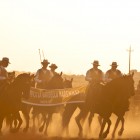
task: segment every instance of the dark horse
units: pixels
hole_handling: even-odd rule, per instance
[[[45,126],[46,128],[45,132],[47,132],[47,128],[49,124],[52,119],[52,117],[53,113],[57,113],[59,112],[60,114],[60,107],[64,108],[61,105],[59,106],[30,106],[29,108],[33,107],[33,125],[35,125],[35,121],[34,121],[36,116],[39,114],[41,114],[43,118],[43,123],[41,127],[40,126],[39,130],[41,133],[44,129]],[[65,79],[63,82],[62,73],[61,73],[59,74],[54,75],[54,76],[49,82],[46,86],[47,90],[56,89],[70,88],[72,87],[72,83],[73,79],[69,80]],[[29,113],[30,109],[28,109],[28,105],[24,104],[23,106],[23,110],[22,111],[24,115],[26,118],[26,125],[27,123],[25,131],[27,131],[29,127]]]
[[[61,76],[62,75],[55,75],[51,80],[48,85],[47,88],[48,89],[61,89],[68,88],[72,88],[72,84],[73,78],[70,80],[68,80],[65,78],[64,82],[63,79]],[[44,128],[45,124],[46,126],[46,128],[44,132],[47,134],[47,129],[50,122],[51,122],[53,113],[60,113],[62,115],[64,109],[64,105],[60,104],[62,105],[58,105],[52,106],[44,107],[45,110],[44,111],[48,114],[48,118],[46,119],[45,120],[43,124],[40,128],[39,131],[42,132]]]
[[[90,121],[91,119],[95,113],[99,114],[103,119],[99,136],[100,138],[104,138],[107,137],[108,134],[110,129],[111,122],[110,117],[112,113],[115,113],[116,114],[118,118],[113,132],[115,134],[116,129],[118,125],[119,121],[122,121],[122,127],[119,133],[122,134],[124,125],[124,118],[123,118],[126,111],[128,111],[129,103],[129,101],[128,101],[131,96],[134,95],[134,85],[133,74],[131,75],[127,75],[116,79],[111,81],[111,82],[106,84],[105,86],[97,85],[91,85],[84,104],[80,107],[80,112],[76,118],[76,122],[78,126],[79,130],[79,136],[82,135],[83,128],[80,122],[83,118],[84,120],[90,111]],[[68,114],[70,114],[70,116],[75,109],[75,108],[79,106],[75,104],[74,106],[70,106],[70,104],[67,109],[66,107]],[[106,122],[108,125],[107,130],[103,133]],[[68,119],[68,123],[66,123],[68,126],[69,121]],[[99,89],[101,90],[96,90],[94,89]],[[96,87],[100,87],[101,88],[96,88]],[[68,118],[70,119],[69,115]],[[71,111],[71,113],[68,112]]]
[[[12,118],[18,119],[19,122],[17,128],[14,129],[14,132],[18,131],[22,123],[22,120],[20,116],[19,112],[21,108],[21,101],[22,97],[26,98],[30,91],[30,74],[28,74],[24,73],[17,76],[11,84],[7,84],[7,82],[5,82],[5,86],[2,91],[1,89],[0,98],[0,133],[1,131],[1,130],[4,118],[8,116],[9,118],[9,115],[12,121]]]

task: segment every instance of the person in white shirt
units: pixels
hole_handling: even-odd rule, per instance
[[[9,58],[5,57],[3,57],[0,64],[0,81],[4,81],[8,79],[8,73],[6,69],[7,66],[8,68],[9,63],[10,65]]]
[[[109,82],[112,81],[112,80],[122,76],[122,75],[121,71],[117,69],[118,65],[117,66],[117,62],[112,62],[111,66],[110,64],[111,68],[111,69],[108,70],[105,74],[105,82]]]
[[[55,64],[52,64],[48,67],[50,67],[50,71],[52,72],[53,76],[57,74],[58,74],[55,70],[59,67]]]
[[[37,70],[35,77],[36,87],[37,88],[45,89],[47,84],[53,76],[54,75],[50,72],[51,71],[47,69],[48,65],[49,64],[51,63],[47,61],[49,60],[44,60],[40,63],[42,64],[42,68]]]
[[[93,64],[93,68],[89,69],[86,73],[86,75],[85,80],[88,81],[90,82],[88,83],[101,83],[103,80],[103,72],[99,69],[98,68],[99,65],[100,67],[99,63],[100,62],[96,60],[91,64]]]

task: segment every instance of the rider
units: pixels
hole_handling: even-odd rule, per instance
[[[4,57],[3,57],[0,64],[0,92],[4,90],[7,86],[8,84],[9,86],[9,82],[8,73],[6,69],[6,67],[10,64],[9,59],[10,58]]]
[[[88,108],[87,109],[91,108],[92,106],[93,101],[95,103],[97,98],[100,98],[97,96],[101,96],[97,94],[101,93],[100,92],[102,87],[101,83],[103,82],[103,74],[102,70],[98,69],[98,66],[100,66],[99,63],[100,62],[96,60],[91,64],[93,64],[93,68],[89,69],[86,74],[85,80],[89,82],[89,83],[86,90],[86,103]]]
[[[46,87],[46,85],[53,76],[54,75],[50,72],[51,71],[47,69],[48,64],[49,64],[51,63],[47,61],[49,60],[44,59],[41,63],[42,64],[42,68],[37,70],[36,76],[35,77],[36,87],[39,88],[45,89]]]
[[[93,64],[93,68],[89,69],[86,74],[85,80],[88,81],[90,82],[88,83],[98,84],[96,83],[101,83],[103,80],[103,72],[99,69],[98,68],[99,65],[100,67],[99,63],[100,62],[96,60],[91,64]]]
[[[118,67],[117,62],[112,62],[111,66],[110,64],[111,68],[111,69],[108,70],[105,74],[105,81],[108,82],[109,82],[114,79],[122,76],[122,75],[121,71],[117,69],[117,65]]]
[[[49,66],[51,70],[50,71],[52,72],[53,76],[57,74],[58,74],[55,70],[59,67],[55,64],[52,64]]]
[[[0,64],[0,81],[4,81],[8,79],[8,73],[6,69],[7,66],[8,68],[9,63],[10,65],[9,58],[5,57],[3,57]]]

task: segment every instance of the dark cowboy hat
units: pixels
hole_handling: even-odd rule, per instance
[[[95,59],[93,63],[90,63],[97,66],[101,66],[99,64],[99,61],[96,60]]]
[[[1,61],[2,62],[6,62],[10,64],[9,59],[10,58],[4,57],[3,57]]]
[[[56,68],[55,69],[59,67],[55,64],[52,64],[48,67],[52,68]]]
[[[43,64],[50,64],[50,61],[49,63],[47,59],[45,59],[40,63]]]
[[[118,66],[117,63],[118,62],[111,62],[113,63],[109,66]]]

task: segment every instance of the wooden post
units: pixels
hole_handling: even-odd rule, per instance
[[[40,62],[42,62],[41,56],[40,49],[39,50]]]
[[[131,65],[131,53],[133,50],[131,48],[131,44],[128,50],[127,50],[129,53],[129,73],[130,75]]]

